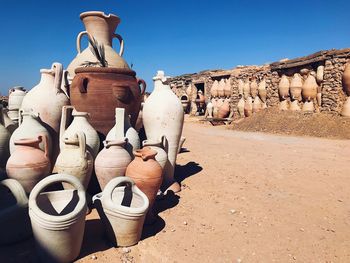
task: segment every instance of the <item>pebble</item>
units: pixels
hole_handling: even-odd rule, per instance
[[[230,211],[231,215],[232,214],[236,213],[236,210],[232,209]]]
[[[123,247],[122,249],[123,253],[128,253],[132,250],[128,247]]]
[[[175,232],[177,230],[173,229],[172,228],[171,232]]]
[[[91,258],[92,260],[96,260],[97,258],[97,256],[96,255],[92,255]]]
[[[182,223],[185,225],[189,224],[185,221]]]

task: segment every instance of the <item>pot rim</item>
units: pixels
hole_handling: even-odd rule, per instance
[[[120,23],[120,17],[114,14],[105,14],[104,12],[100,11],[86,11],[80,14],[80,19],[83,19],[88,16],[97,16],[105,18],[112,18],[117,19]]]
[[[79,67],[75,69],[75,73],[77,74],[82,73],[102,73],[106,74],[106,73],[127,75],[135,77],[136,76],[136,72],[132,70],[125,68],[106,67]]]

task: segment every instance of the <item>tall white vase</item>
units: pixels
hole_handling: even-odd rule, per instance
[[[175,192],[180,191],[180,185],[174,181],[174,172],[178,150],[179,143],[182,132],[184,120],[184,114],[181,102],[177,96],[171,91],[170,86],[166,84],[166,78],[163,71],[158,71],[156,76],[153,78],[154,82],[154,90],[145,103],[143,110],[143,121],[147,139],[152,140],[158,140],[161,136],[165,135],[168,141],[168,149],[165,149],[168,155],[169,167],[165,169],[164,179],[163,183],[162,190],[166,190],[168,187]]]

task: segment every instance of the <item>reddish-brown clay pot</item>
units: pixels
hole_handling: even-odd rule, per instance
[[[140,190],[145,193],[149,200],[149,210],[146,217],[146,223],[150,224],[155,221],[155,217],[152,210],[153,205],[158,191],[161,185],[163,179],[162,174],[162,169],[158,162],[155,159],[157,152],[149,147],[145,147],[141,149],[134,152],[135,158],[126,169],[126,176],[132,178],[135,183]]]
[[[146,83],[142,80],[135,77],[136,73],[130,69],[110,68],[89,67],[85,68],[78,68],[75,70],[76,74],[71,85],[70,92],[70,96],[71,104],[79,111],[87,112],[91,114],[90,123],[96,130],[106,136],[110,129],[114,126],[115,120],[115,108],[125,108],[128,115],[131,115],[131,125],[135,127],[141,104],[142,97],[146,88]],[[140,85],[143,88],[140,90]]]

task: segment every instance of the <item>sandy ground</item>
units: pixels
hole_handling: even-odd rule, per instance
[[[313,138],[293,137],[234,131],[195,122],[187,121],[184,130],[186,150],[178,156],[178,164],[177,175],[183,186],[183,191],[175,195],[170,195],[157,203],[159,218],[155,225],[144,229],[143,237],[139,244],[128,249],[112,248],[104,239],[102,226],[95,210],[87,218],[86,232],[82,252],[77,262],[266,262],[350,262],[350,202],[349,198],[350,178],[350,141]],[[22,244],[0,249],[0,262],[28,262],[33,244],[29,241]],[[3,256],[12,252],[11,260]]]

